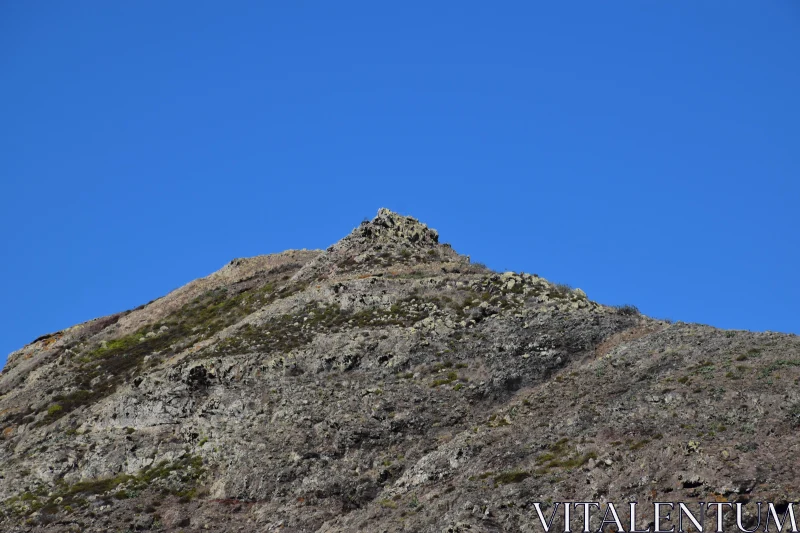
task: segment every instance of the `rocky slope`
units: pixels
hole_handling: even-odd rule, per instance
[[[592,301],[583,293],[529,274],[491,272],[439,242],[437,233],[414,219],[383,210],[326,251],[296,251],[233,261],[219,271],[134,310],[99,319],[42,337],[11,355],[0,380],[0,531],[280,531],[284,532],[407,531],[456,532],[541,531],[532,503],[559,501],[796,501],[799,493],[800,343],[795,335],[720,330],[700,325],[653,320],[630,308],[611,308]]]

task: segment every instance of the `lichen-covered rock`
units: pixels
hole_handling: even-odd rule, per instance
[[[384,210],[325,251],[297,251],[233,261],[222,269],[139,308],[42,337],[12,355],[0,378],[0,530],[5,531],[103,531],[131,529],[157,531],[533,531],[536,520],[534,501],[604,501],[747,500],[787,501],[798,500],[796,433],[800,416],[800,344],[796,336],[735,331],[650,319],[629,308],[606,307],[588,299],[585,293],[526,273],[493,273],[439,242],[438,233],[414,219]]]

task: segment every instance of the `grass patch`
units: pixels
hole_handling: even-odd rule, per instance
[[[590,459],[596,459],[598,455],[594,452],[590,452],[583,454],[578,453],[569,446],[569,439],[563,438],[549,446],[548,451],[542,454],[536,459],[536,464],[540,466],[535,473],[541,475],[547,473],[554,468],[560,468],[569,470],[581,467],[587,463]]]
[[[200,356],[230,355],[246,353],[253,351],[276,353],[284,353],[310,343],[316,334],[336,332],[357,328],[363,328],[397,326],[408,327],[430,315],[432,311],[438,308],[437,302],[415,297],[409,297],[396,302],[388,308],[368,308],[355,312],[342,310],[337,304],[321,306],[315,303],[310,303],[294,313],[273,317],[259,325],[247,324],[213,348],[205,352]]]
[[[173,354],[187,346],[210,336],[263,306],[305,289],[303,284],[286,286],[278,290],[272,282],[235,291],[222,288],[209,291],[199,296],[158,323],[146,326],[131,334],[103,342],[84,351],[74,359],[72,370],[77,377],[73,391],[55,397],[54,402],[62,408],[56,411],[51,404],[45,417],[38,424],[45,425],[53,422],[82,406],[91,404],[114,393],[121,384],[131,381],[144,370],[159,363],[161,358]]]
[[[173,462],[163,461],[155,466],[144,468],[134,475],[122,474],[116,476],[82,481],[69,485],[61,481],[49,489],[43,485],[35,492],[29,492],[10,498],[3,503],[6,514],[21,516],[40,509],[45,510],[51,514],[55,514],[60,511],[70,512],[77,508],[84,507],[90,504],[86,498],[93,495],[121,500],[136,497],[140,492],[149,488],[160,488],[163,493],[184,497],[188,495],[196,495],[198,479],[205,473],[202,458],[195,456],[188,456]]]
[[[395,509],[398,507],[397,503],[389,499],[383,499],[379,501],[379,503],[382,507],[390,509]]]
[[[531,476],[530,472],[522,470],[512,470],[510,471],[502,472],[494,477],[494,482],[499,485],[502,484],[508,484],[519,483]]]
[[[454,371],[450,371],[452,372],[447,373],[446,377],[440,378],[432,381],[430,386],[433,388],[443,385],[449,384],[454,382],[458,380],[458,374]]]
[[[767,378],[775,371],[781,368],[790,367],[796,367],[800,366],[800,361],[790,360],[779,360],[770,364],[761,370],[760,375],[761,378]]]
[[[547,293],[547,296],[552,299],[566,299],[570,297],[574,288],[568,284],[558,283],[553,285],[552,285]]]

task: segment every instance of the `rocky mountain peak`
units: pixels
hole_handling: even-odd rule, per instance
[[[439,235],[437,231],[430,228],[413,217],[400,215],[386,208],[380,208],[375,218],[370,221],[366,221],[353,231],[349,237],[361,238],[378,243],[398,243],[422,246],[438,244]]]
[[[131,530],[169,532],[472,532],[531,531],[541,499],[623,502],[724,501],[798,502],[796,437],[800,421],[800,338],[788,335],[734,331],[649,318],[632,306],[614,307],[591,301],[584,292],[528,273],[495,273],[439,242],[437,232],[413,218],[384,209],[326,250],[299,250],[235,260],[222,269],[140,307],[43,336],[12,355],[0,378],[0,531],[63,533]],[[727,513],[726,529],[733,531],[733,513]]]
[[[325,253],[303,267],[295,276],[294,280],[330,279],[337,276],[370,273],[379,275],[386,273],[436,271],[454,269],[469,263],[469,258],[458,254],[447,244],[440,244],[438,232],[415,218],[402,215],[385,208],[380,208],[373,219],[364,221],[346,236],[327,249]]]

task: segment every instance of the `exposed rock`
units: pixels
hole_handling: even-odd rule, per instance
[[[649,319],[632,308],[610,308],[589,300],[584,292],[523,273],[489,271],[441,243],[437,232],[416,220],[383,210],[325,251],[297,251],[232,261],[221,270],[136,309],[46,335],[11,355],[0,377],[0,525],[2,531],[373,531],[489,532],[534,530],[533,502],[575,500],[637,502],[705,500],[798,501],[796,428],[800,419],[800,343],[796,336],[735,331]]]

